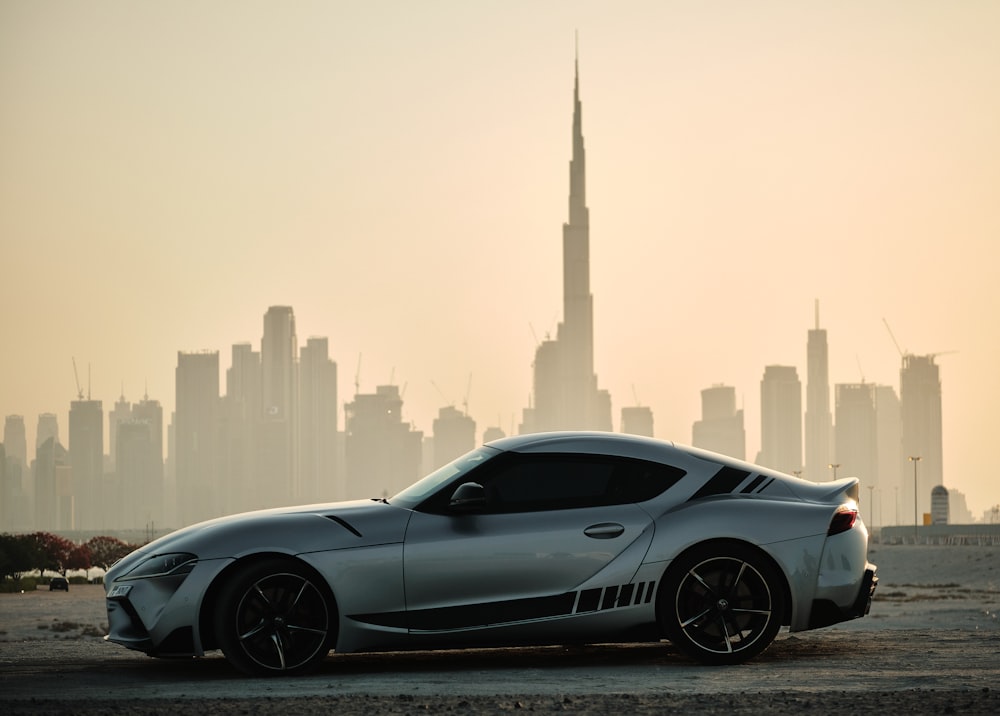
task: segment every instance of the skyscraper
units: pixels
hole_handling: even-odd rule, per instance
[[[5,419],[3,440],[8,460],[16,461],[23,467],[28,466],[26,434],[24,418],[20,415],[8,415]]]
[[[830,401],[827,337],[826,330],[819,327],[819,303],[817,299],[815,310],[815,328],[808,331],[807,352],[807,385],[805,423],[805,477],[812,480],[823,480],[827,478],[828,466],[832,461],[832,423]]]
[[[34,528],[38,530],[52,531],[59,530],[71,530],[80,528],[75,519],[73,482],[70,464],[71,458],[55,438],[50,437],[37,449],[34,464],[35,475],[34,494]]]
[[[32,526],[33,512],[30,506],[32,498],[27,481],[28,473],[28,466],[26,450],[26,437],[23,415],[10,415],[5,417],[3,449],[0,453],[0,476],[0,518],[4,530],[27,530]]]
[[[116,480],[118,487],[113,500],[109,501],[115,508],[116,525],[128,529],[149,529],[156,523],[160,510],[160,503],[157,498],[162,501],[162,488],[155,494],[156,477],[152,427],[148,421],[131,419],[117,423],[116,458]]]
[[[647,406],[627,406],[622,408],[621,413],[621,432],[625,433],[650,437],[654,437],[654,423],[652,410]]]
[[[838,477],[859,477],[865,519],[870,525],[874,525],[874,505],[867,504],[872,496],[868,488],[879,487],[877,443],[876,387],[871,383],[837,384],[835,388],[835,451],[833,460],[838,466]]]
[[[338,397],[337,384],[337,364],[329,358],[328,338],[310,337],[300,353],[299,369],[300,383],[300,491],[297,497],[300,502],[327,501],[344,498],[344,486],[338,481],[337,468]]]
[[[206,351],[197,353],[179,352],[175,378],[176,408],[174,419],[174,442],[176,454],[175,468],[178,527],[219,516],[223,513],[219,474],[219,427],[219,352]]]
[[[930,512],[931,489],[943,483],[942,414],[941,383],[934,355],[921,356],[907,354],[903,356],[900,376],[901,437],[902,443],[901,464],[905,464],[909,479],[903,478],[906,509],[903,514],[912,515],[914,503],[912,471],[916,466],[917,478],[916,510],[918,523],[922,523],[922,514]],[[909,457],[921,457],[919,463],[915,466],[909,462]]]
[[[345,405],[345,440],[347,475],[347,497],[353,499],[388,497],[408,486],[418,479],[421,466],[423,432],[412,430],[410,425],[402,422],[402,399],[397,385],[380,385],[374,394],[356,394],[353,401]]]
[[[791,474],[802,470],[802,425],[801,384],[794,366],[766,366],[761,383],[761,451],[756,460],[759,464]]]
[[[3,444],[0,454],[0,520],[4,531],[24,531],[30,529],[33,524],[34,514],[28,466],[28,443],[24,428],[24,417],[20,415],[8,415],[4,421]]]
[[[265,476],[258,474],[256,463],[257,432],[261,421],[261,360],[259,352],[254,351],[250,343],[239,343],[231,346],[231,364],[226,373],[226,393],[222,409],[223,426],[221,447],[223,454],[222,480],[226,497],[223,507],[226,512],[240,512],[269,506],[259,497],[260,490],[258,484]]]
[[[716,385],[701,391],[702,401],[702,419],[693,424],[693,446],[739,459],[745,459],[745,442],[744,411],[736,409],[736,397],[735,388],[723,385]]]
[[[41,413],[38,417],[36,432],[36,449],[41,446],[44,442],[50,438],[55,438],[56,442],[60,442],[57,416],[52,413]]]
[[[102,402],[98,400],[82,399],[71,402],[69,416],[69,460],[72,470],[72,487],[75,498],[76,528],[85,530],[104,529],[111,526],[114,516],[104,514],[105,499],[103,460],[104,453],[103,414]]]
[[[118,424],[131,420],[131,411],[132,407],[125,397],[123,392],[108,415],[109,439],[109,457],[113,470],[116,463],[117,455]]]
[[[877,424],[876,431],[878,462],[877,466],[878,484],[871,498],[875,500],[877,507],[874,525],[901,524],[899,498],[899,489],[902,484],[901,441],[900,404],[895,389],[891,386],[880,385],[875,387]]]
[[[164,496],[163,408],[159,401],[152,399],[146,393],[140,402],[131,406],[132,420],[145,426],[149,436],[147,466],[143,474],[143,479],[136,485],[143,519],[139,526],[145,527],[147,521],[151,528],[164,526],[165,513],[163,508]],[[119,477],[122,471],[118,468]]]
[[[611,400],[607,391],[599,389],[594,367],[593,348],[593,302],[589,279],[589,210],[586,203],[586,157],[582,126],[582,106],[580,102],[578,60],[575,60],[574,102],[570,172],[569,217],[563,228],[563,283],[564,317],[558,327],[556,340],[547,339],[537,348],[534,365],[534,405],[526,410],[520,432],[536,432],[558,429],[584,429],[611,430]]]
[[[0,522],[6,529],[10,529],[11,516],[13,512],[14,494],[14,485],[12,481],[8,481],[7,474],[8,472],[6,451],[2,442],[0,442]]]
[[[469,415],[453,406],[446,406],[439,409],[438,417],[433,420],[433,455],[431,468],[435,469],[444,465],[471,450],[475,447],[475,439],[476,423]]]
[[[265,314],[261,350],[261,393],[262,413],[257,445],[259,453],[257,457],[259,497],[266,505],[274,507],[294,503],[299,492],[298,476],[298,350],[294,315],[291,306],[271,306]]]

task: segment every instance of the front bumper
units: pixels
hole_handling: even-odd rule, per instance
[[[199,562],[187,575],[116,581],[107,582],[106,602],[108,618],[108,641],[155,656],[202,656],[204,651],[199,628],[199,616],[206,586],[230,560],[208,560]]]

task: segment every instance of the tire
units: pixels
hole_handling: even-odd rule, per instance
[[[667,637],[679,650],[700,662],[712,665],[724,665],[741,663],[761,653],[772,643],[780,628],[784,612],[784,592],[780,575],[767,557],[748,545],[732,542],[698,546],[680,556],[667,571],[658,596],[658,612],[661,626]]]
[[[325,658],[335,640],[337,619],[333,601],[326,587],[302,566],[290,560],[270,559],[249,565],[234,574],[221,591],[214,612],[216,639],[228,661],[239,670],[252,675],[288,675],[307,672]]]

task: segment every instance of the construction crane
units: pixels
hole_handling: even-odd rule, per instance
[[[891,328],[886,319],[883,317],[883,322],[895,346],[901,357],[905,357],[908,353],[903,351],[900,347],[898,341],[897,341]]]
[[[904,359],[912,354],[908,351],[905,351],[901,349],[886,319],[882,318],[884,323],[890,336],[900,355]],[[932,361],[938,356],[956,353],[959,351],[953,350],[949,350],[947,351],[940,351],[926,354],[926,357]]]
[[[84,399],[84,395],[80,384],[77,367],[75,360],[75,357],[72,357],[75,381],[76,383],[78,400],[82,401]]]
[[[450,401],[441,389],[434,380],[430,380],[431,384],[437,391],[441,397],[448,407],[454,407],[454,401]]]

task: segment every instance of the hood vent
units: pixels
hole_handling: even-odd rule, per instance
[[[345,520],[335,515],[322,515],[326,518],[338,524],[359,538],[363,535],[358,530]]]

